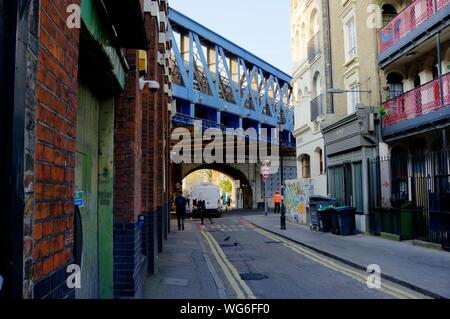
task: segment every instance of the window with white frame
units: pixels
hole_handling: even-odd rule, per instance
[[[352,16],[345,22],[345,34],[346,38],[345,43],[346,57],[346,61],[348,61],[354,58],[357,54],[357,44],[356,29],[355,18],[356,17]]]
[[[305,178],[311,178],[311,171],[310,156],[305,154],[302,158],[301,160],[302,170],[302,177]]]

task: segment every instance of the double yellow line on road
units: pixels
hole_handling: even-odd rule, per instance
[[[242,279],[236,268],[230,263],[220,246],[214,238],[208,233],[204,230],[201,230],[201,233],[210,247],[213,254],[215,258],[234,291],[235,291],[238,299],[256,299],[256,298],[249,286]]]
[[[284,246],[305,257],[326,267],[346,275],[365,285],[367,284],[367,279],[368,273],[363,273],[365,272],[355,270],[350,267],[341,265],[310,250],[302,247],[298,244],[294,244],[293,242],[289,241],[282,237],[256,227],[254,229],[259,233],[276,241],[281,242]],[[382,283],[381,288],[376,290],[398,299],[420,299],[420,297],[410,293],[408,291],[402,290],[392,285],[388,284],[384,280]]]

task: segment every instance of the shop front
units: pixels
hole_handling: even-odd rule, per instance
[[[359,107],[356,112],[328,126],[323,129],[325,144],[326,163],[328,178],[328,192],[332,197],[337,199],[338,205],[356,207],[356,227],[358,232],[368,232],[369,226],[369,191],[368,160],[377,157],[378,151],[378,129],[379,131],[377,115],[367,107]]]

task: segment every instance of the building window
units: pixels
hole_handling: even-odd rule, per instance
[[[358,212],[363,212],[364,209],[363,204],[363,195],[362,174],[362,164],[360,161],[359,163],[355,163],[353,164],[354,174],[354,194],[355,192],[354,201],[354,206]]]
[[[301,45],[300,32],[297,30],[295,34],[294,43],[294,61],[298,62],[299,61],[301,60],[301,54],[302,50]]]
[[[331,196],[337,199],[338,205],[349,206],[354,206],[353,202],[354,198],[352,163],[346,163],[345,164],[334,167],[329,168],[328,171],[329,174],[328,179],[329,187]],[[360,193],[362,197],[362,185],[360,190],[355,191]],[[361,201],[362,204],[362,198]]]
[[[356,57],[357,53],[357,47],[356,32],[355,17],[353,16],[347,21],[345,25],[346,41],[346,61],[348,61]]]
[[[304,155],[301,161],[302,163],[302,177],[305,178],[309,178],[311,177],[310,160],[310,156],[308,155]]]
[[[388,90],[388,94],[387,98],[390,99],[396,98],[404,93],[403,90],[404,90],[403,85],[403,78],[400,74],[396,73],[390,73],[387,77]]]
[[[343,205],[345,202],[345,197],[344,174],[344,170],[343,166],[339,166],[335,167],[332,167],[328,169],[328,174],[329,174],[328,178],[330,193],[332,197],[336,199],[339,205]]]
[[[318,150],[319,162],[319,174],[322,175],[323,175],[324,171],[323,153],[322,149],[320,149]]]
[[[395,8],[390,4],[384,4],[382,8],[383,26],[385,26],[389,23],[397,16],[397,12]]]

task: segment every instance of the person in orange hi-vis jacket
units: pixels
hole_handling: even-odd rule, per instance
[[[281,203],[283,198],[279,191],[278,190],[274,196],[273,200],[275,205],[275,214],[279,214],[281,211]]]

